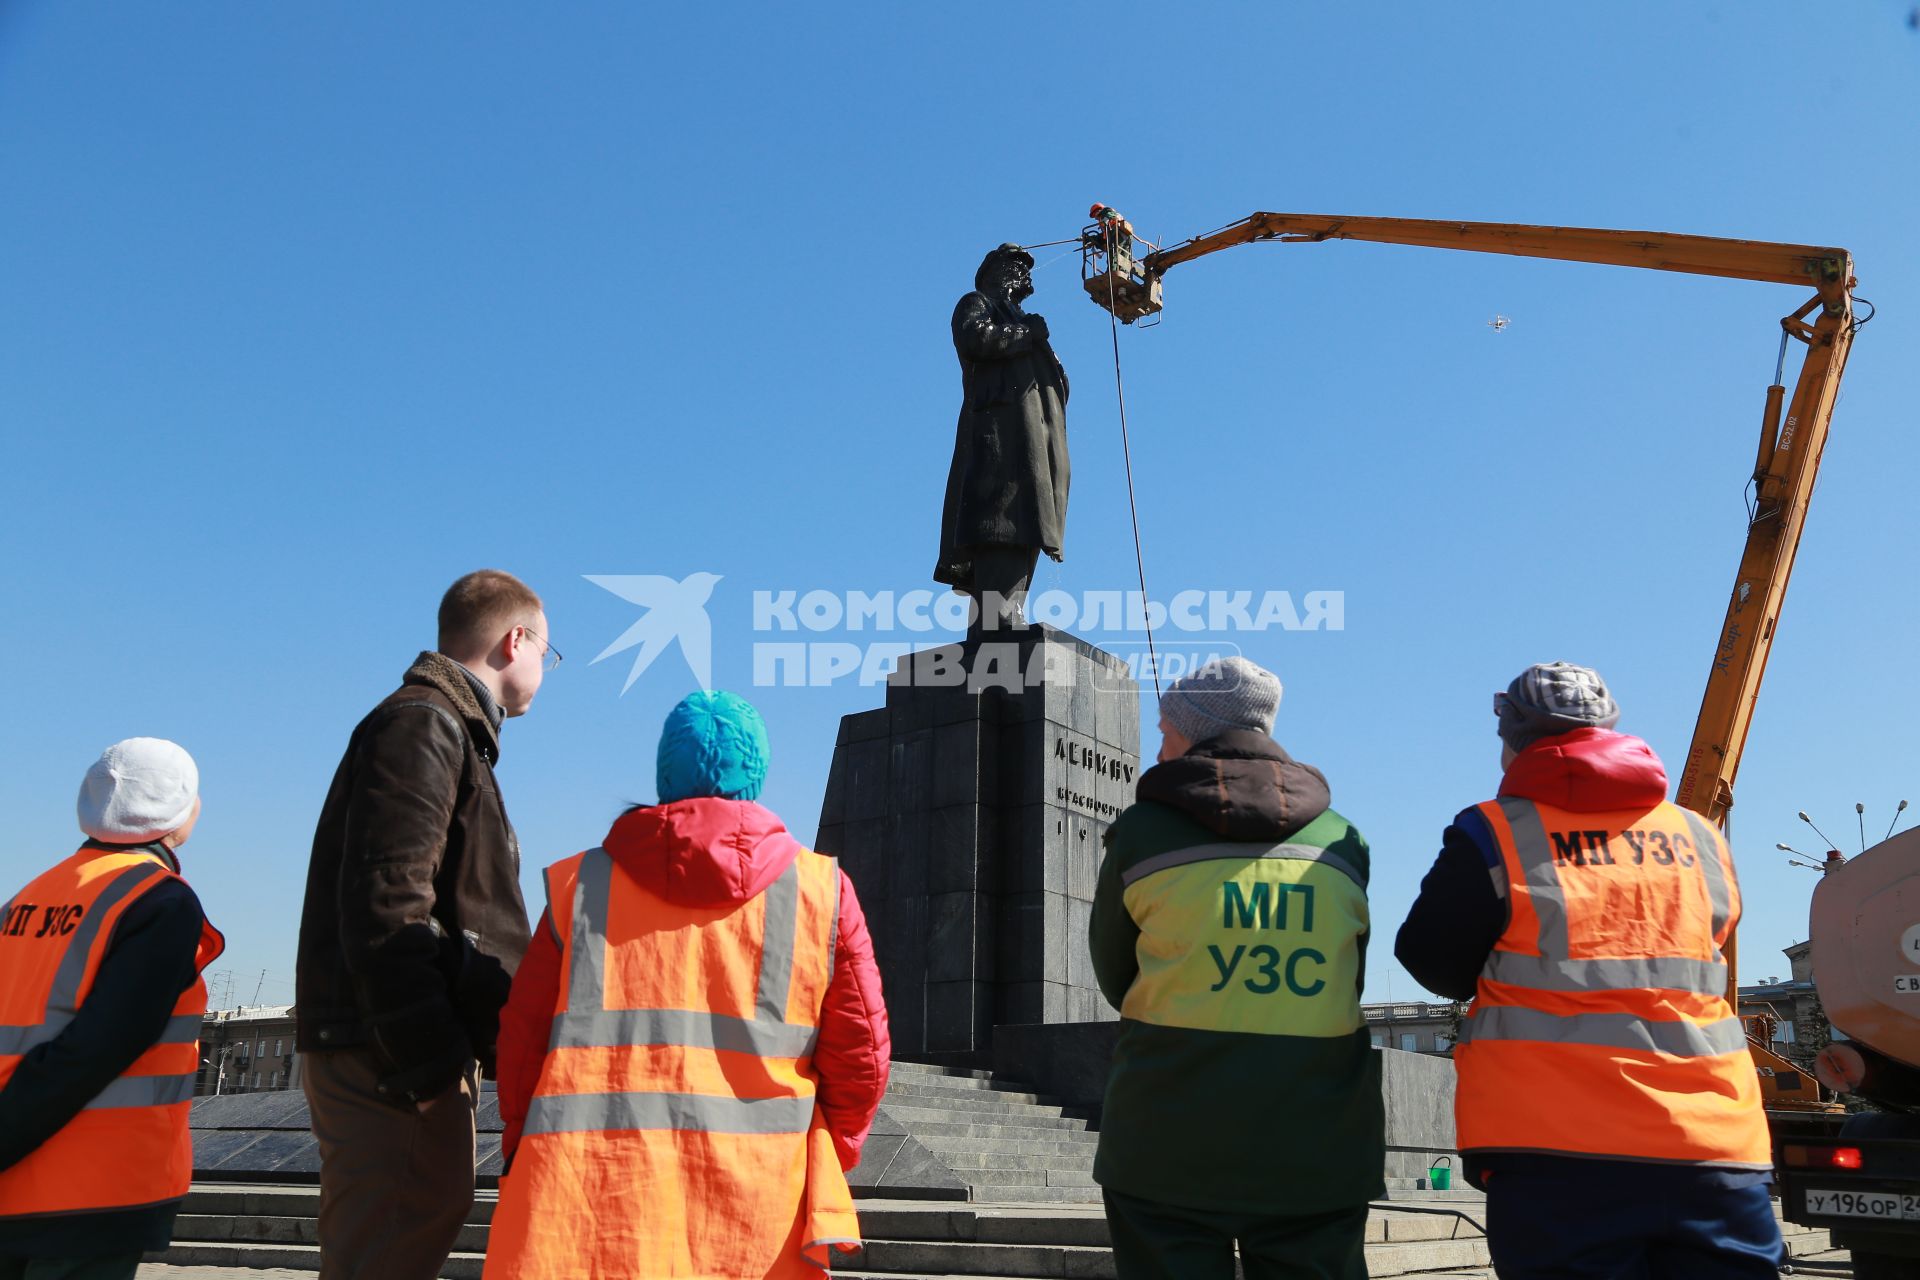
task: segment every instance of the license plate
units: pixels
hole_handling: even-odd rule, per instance
[[[1920,1196],[1890,1192],[1808,1188],[1806,1192],[1806,1205],[1808,1213],[1826,1216],[1895,1221],[1920,1220]]]

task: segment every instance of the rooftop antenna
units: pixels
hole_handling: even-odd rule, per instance
[[[1798,812],[1799,819],[1811,827],[1830,848],[1837,848],[1836,844],[1821,831],[1804,810],[1803,810]]]
[[[1864,804],[1861,802],[1856,802],[1856,810],[1857,820],[1860,830],[1861,853],[1865,853],[1866,848],[1864,837]]]
[[[1890,824],[1886,835],[1883,839],[1890,838],[1894,828],[1898,821],[1901,813],[1908,807],[1908,800],[1902,799],[1898,804],[1894,818]]]
[[[260,992],[267,974],[267,970],[263,969],[256,984],[256,988],[253,1000],[253,1004],[257,1007],[259,1003]]]

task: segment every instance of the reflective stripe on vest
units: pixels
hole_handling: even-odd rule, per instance
[[[637,1046],[676,1046],[718,1049],[764,1057],[810,1057],[817,1038],[817,1029],[743,1019],[719,1014],[677,1010],[641,1009],[567,1013],[555,1017],[549,1048]]]
[[[198,1074],[197,1040],[206,1004],[206,988],[197,976],[224,946],[218,932],[203,920],[194,981],[180,994],[158,1037],[125,1071],[99,1091],[72,1120],[18,1163],[0,1173],[0,1218],[133,1208],[176,1200],[186,1193],[191,1178],[191,1147],[186,1115]],[[143,895],[176,876],[151,851],[85,847],[25,887],[0,914],[0,1088],[9,1080],[22,1057],[62,1035],[85,1006],[119,919]]]
[[[1736,1017],[1702,1025],[1687,1021],[1653,1021],[1630,1014],[1610,1013],[1557,1014],[1522,1006],[1495,1006],[1475,1012],[1471,1039],[1475,1042],[1499,1040],[1585,1045],[1650,1051],[1680,1057],[1704,1057],[1740,1052],[1745,1048],[1745,1035]]]
[[[1744,1031],[1725,999],[1727,966],[1721,950],[1735,916],[1737,898],[1723,840],[1700,816],[1664,802],[1647,812],[1574,813],[1511,796],[1479,807],[1500,849],[1510,908],[1508,926],[1484,965],[1475,1002],[1463,1024],[1456,1051],[1458,1140],[1463,1150],[1560,1152],[1613,1158],[1767,1167],[1770,1150]]]
[[[803,850],[754,901],[705,909],[675,906],[628,876],[600,847],[548,869],[547,891],[554,934],[565,939],[564,983],[544,1063],[493,1222],[485,1275],[516,1280],[565,1280],[584,1275],[819,1277],[833,1242],[858,1242],[858,1224],[844,1174],[817,1111],[813,1055],[838,933],[840,875],[833,860]],[[617,1230],[607,1230],[592,1188],[618,1184],[648,1187]],[[660,1007],[675,996],[694,1007]]]
[[[799,871],[797,859],[764,892],[765,920],[755,1002],[757,1017],[751,1020],[705,1011],[669,1009],[607,1009],[605,986],[607,923],[614,861],[598,846],[581,858],[575,885],[571,927],[572,945],[567,1008],[554,1017],[549,1049],[631,1046],[668,1046],[725,1050],[772,1058],[809,1058],[817,1038],[817,1027],[786,1024],[784,1019],[791,982],[799,900]],[[805,1133],[812,1116],[812,1098],[771,1101],[805,1101],[804,1114],[781,1129],[778,1109],[761,1109],[750,1123],[734,1098],[687,1094],[653,1095],[672,1102],[615,1104],[607,1099],[647,1097],[639,1094],[537,1096],[530,1102],[525,1134],[579,1132],[597,1129],[680,1129],[746,1133]],[[593,1116],[605,1117],[607,1124],[590,1123]]]
[[[813,1097],[749,1099],[688,1094],[647,1092],[543,1096],[529,1112],[524,1133],[533,1134],[664,1129],[714,1133],[761,1134],[805,1134],[811,1125],[814,1109]]]
[[[1176,849],[1141,860],[1120,873],[1123,888],[1159,870],[1206,861],[1224,859],[1275,859],[1321,863],[1337,869],[1358,885],[1360,880],[1357,870],[1347,862],[1328,850],[1316,846],[1284,843],[1264,848],[1241,843],[1224,842]]]
[[[1663,956],[1574,958],[1570,953],[1566,899],[1557,864],[1559,857],[1534,802],[1506,796],[1496,802],[1507,819],[1527,895],[1537,922],[1537,956],[1495,948],[1482,973],[1488,980],[1512,986],[1555,992],[1595,992],[1633,988],[1653,988],[1688,992],[1705,997],[1724,996],[1728,968],[1718,946],[1727,929],[1731,895],[1718,852],[1720,840],[1697,813],[1667,805],[1682,816],[1692,834],[1692,851],[1667,850],[1675,866],[1686,856],[1699,868],[1706,883],[1711,910],[1710,933],[1713,957]],[[1618,1045],[1618,1039],[1578,1040],[1578,1027],[1567,1027],[1565,1035],[1500,1037]],[[1494,1038],[1500,1034],[1492,1024],[1475,1025],[1470,1018],[1460,1038]]]

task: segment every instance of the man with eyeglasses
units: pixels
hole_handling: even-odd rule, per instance
[[[325,1280],[430,1280],[438,1276],[472,1205],[480,1075],[492,1076],[499,1015],[531,932],[519,884],[520,854],[494,774],[503,722],[528,711],[546,672],[559,662],[539,596],[514,576],[483,569],[455,581],[439,605],[437,650],[421,653],[396,690],[360,722],[350,739],[319,819],[313,846],[298,950],[296,1015],[305,1091],[322,1162],[318,1229]]]

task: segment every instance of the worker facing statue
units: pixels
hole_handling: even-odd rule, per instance
[[[1065,414],[1069,391],[1067,375],[1051,347],[1045,318],[1022,310],[1021,302],[1032,295],[1032,256],[1014,244],[1003,244],[986,255],[975,276],[975,289],[958,301],[950,325],[962,375],[963,397],[943,509],[939,554],[933,577],[971,598],[970,631],[1025,628],[1024,603],[1040,552],[1061,561],[1070,476]]]

